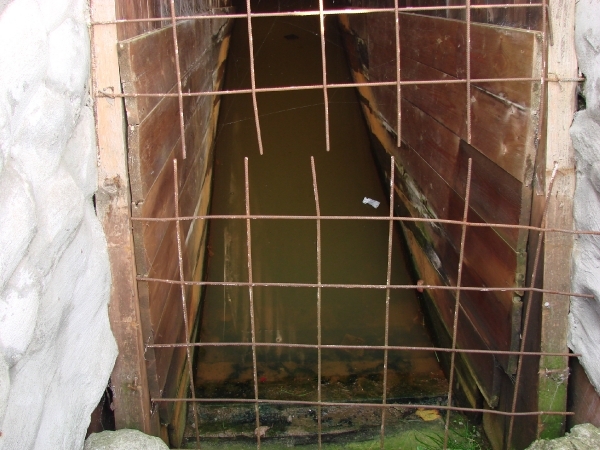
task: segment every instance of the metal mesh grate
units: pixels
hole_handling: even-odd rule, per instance
[[[252,342],[224,342],[214,343],[190,342],[188,332],[184,343],[152,344],[146,348],[184,347],[187,352],[187,368],[190,378],[191,398],[151,398],[154,404],[164,402],[192,402],[198,445],[201,439],[195,405],[206,403],[249,403],[254,405],[257,429],[261,426],[259,404],[307,405],[317,407],[319,446],[322,432],[321,407],[335,405],[378,408],[382,410],[381,425],[381,445],[383,449],[385,437],[386,410],[391,407],[438,409],[447,411],[444,441],[444,448],[448,445],[450,411],[483,413],[509,416],[508,447],[511,442],[516,418],[527,416],[554,415],[569,415],[569,412],[541,411],[517,412],[517,399],[523,389],[522,370],[524,358],[544,356],[573,357],[579,355],[561,352],[553,353],[524,351],[532,314],[530,301],[526,302],[520,350],[516,352],[457,348],[458,321],[462,291],[520,291],[529,299],[535,293],[560,295],[565,297],[594,298],[589,295],[536,288],[536,281],[544,237],[550,234],[600,235],[600,232],[550,228],[546,226],[547,209],[558,167],[554,168],[547,192],[541,222],[530,226],[469,222],[468,217],[472,172],[470,158],[467,174],[463,220],[453,220],[399,217],[394,216],[394,160],[392,156],[389,185],[390,191],[389,216],[321,216],[315,162],[311,159],[315,214],[309,216],[255,215],[250,210],[249,163],[245,159],[245,215],[217,215],[179,216],[178,160],[173,160],[175,216],[171,218],[142,217],[130,219],[139,222],[175,222],[179,267],[179,279],[161,279],[137,275],[137,281],[181,286],[181,304],[186,330],[190,330],[185,286],[235,286],[247,288],[249,292]],[[330,151],[328,92],[333,89],[364,86],[375,87],[394,87],[397,92],[397,146],[402,142],[400,98],[402,88],[409,85],[462,84],[466,86],[467,142],[472,143],[472,113],[471,88],[474,83],[505,81],[539,83],[543,92],[547,83],[578,83],[581,78],[560,78],[546,74],[548,41],[551,37],[548,15],[548,2],[515,4],[474,4],[469,0],[460,5],[400,7],[396,0],[393,7],[371,8],[326,9],[322,0],[316,10],[277,12],[253,12],[250,0],[246,0],[247,13],[237,14],[205,14],[177,15],[175,1],[171,0],[169,7],[173,36],[177,89],[171,93],[138,93],[134,94],[110,93],[96,89],[94,97],[115,99],[129,97],[174,97],[178,98],[182,159],[186,159],[184,109],[184,98],[221,95],[251,94],[259,149],[263,153],[260,118],[256,97],[258,93],[304,90],[323,90],[325,112],[326,150]],[[246,19],[249,33],[251,89],[185,92],[182,87],[179,48],[176,24],[184,20],[203,20],[217,18]],[[471,26],[473,13],[500,8],[536,10],[541,16],[543,76],[539,77],[481,79],[472,77],[471,62]],[[395,19],[396,81],[336,84],[327,82],[327,67],[325,55],[325,17],[341,13],[364,15],[378,13],[394,14]],[[252,29],[252,19],[263,17],[288,17],[292,16],[319,16],[323,84],[260,88],[256,86]],[[402,80],[400,61],[400,12],[443,12],[454,11],[464,14],[466,25],[466,75],[458,80]],[[377,285],[321,283],[321,222],[328,221],[387,221],[389,225],[386,283]],[[456,285],[391,285],[392,259],[392,235],[395,222],[415,222],[461,226],[460,252]],[[254,282],[252,271],[252,245],[251,232],[252,221],[257,220],[297,220],[314,222],[317,230],[316,257],[318,274],[316,283],[279,283]],[[531,277],[526,287],[498,286],[488,287],[464,286],[461,279],[464,261],[465,239],[472,227],[487,227],[525,230],[538,235]],[[198,282],[185,280],[183,268],[181,224],[188,220],[245,220],[248,269],[248,282]],[[447,290],[455,293],[454,321],[451,348],[398,346],[388,346],[390,293],[392,289],[429,290]],[[385,342],[384,346],[348,345],[323,345],[321,339],[321,291],[325,288],[348,289],[373,289],[386,292]],[[254,320],[253,289],[258,286],[316,288],[318,343],[314,345],[304,344],[257,342]],[[322,349],[379,350],[384,352],[383,396],[380,403],[339,403],[322,401],[321,392],[321,353]],[[455,359],[457,354],[516,355],[518,359],[514,393],[509,411],[453,406],[453,387],[455,383]],[[450,353],[448,405],[406,404],[388,404],[387,397],[388,352],[397,350]],[[318,401],[268,400],[259,398],[256,352],[261,347],[309,348],[318,351]],[[254,399],[196,398],[191,353],[192,347],[250,347],[252,351]],[[92,22],[92,27],[133,23],[165,22],[165,18],[137,19]],[[544,117],[546,103],[541,95],[540,116]],[[261,447],[261,434],[256,432],[256,447]],[[543,120],[539,120],[538,135],[542,135]]]

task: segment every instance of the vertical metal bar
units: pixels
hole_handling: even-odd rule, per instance
[[[190,380],[191,398],[195,401],[195,389],[193,375],[190,341],[190,330],[187,312],[187,305],[185,291],[183,264],[181,230],[179,216],[179,199],[178,176],[178,170],[177,159],[173,159],[174,181],[175,213],[176,236],[177,240],[178,258],[179,273],[181,292],[181,297],[185,330],[185,336],[187,363]],[[196,408],[196,402],[192,402],[192,407],[196,437],[196,448],[200,448],[200,441],[198,425],[198,416]]]
[[[548,0],[542,0],[542,66],[540,84],[540,109],[537,133],[537,139],[540,140],[544,129],[544,121],[546,105],[546,87],[548,48],[547,32],[548,16]],[[527,294],[528,300],[525,313],[523,320],[523,329],[521,335],[521,339],[520,352],[524,351],[528,334],[530,313],[533,294],[530,290]],[[512,402],[511,407],[511,413],[516,412],[518,395],[520,388],[522,369],[523,355],[519,355]],[[540,228],[545,227],[549,204],[549,200],[559,165],[555,163],[546,195],[544,208],[540,224]],[[540,232],[538,237],[538,241],[531,275],[530,288],[535,286],[544,233]],[[512,443],[514,427],[514,416],[510,416],[509,427],[507,438],[507,449]]]
[[[395,166],[395,159],[391,155],[390,188],[390,194],[389,203],[390,207],[389,212],[390,222],[389,220],[388,239],[387,266],[386,285],[387,285],[386,292],[385,326],[384,347],[384,363],[383,384],[382,403],[385,405],[387,401],[388,362],[389,328],[390,304],[390,293],[391,277],[392,255],[393,229],[394,225],[394,188]],[[387,408],[383,408],[382,412],[380,436],[380,449],[384,449],[385,431],[385,424]]]
[[[322,412],[321,408],[322,396],[322,351],[321,347],[322,343],[322,322],[321,324],[322,293],[320,285],[322,281],[321,234],[320,207],[315,165],[314,161],[314,157],[311,156],[311,166],[313,182],[313,188],[316,208],[317,244],[317,283],[319,286],[317,289],[317,340],[318,362],[318,405],[317,409],[318,419],[318,448],[321,449],[322,443]]]
[[[471,144],[472,136],[472,119],[471,86],[471,0],[466,0],[466,51],[466,94],[467,106],[466,110],[467,116],[467,140],[468,144]]]
[[[540,80],[540,102],[539,117],[537,131],[537,143],[541,139],[544,129],[546,109],[547,105],[546,100],[546,85],[548,66],[548,21],[549,23],[548,14],[548,0],[542,0],[542,58],[542,66]]]
[[[466,189],[462,225],[457,282],[457,288],[453,323],[452,350],[456,350],[457,346],[457,342],[458,319],[460,308],[460,301],[463,263],[467,224],[470,197],[472,173],[472,158],[468,159],[468,167]],[[456,352],[452,351],[451,356],[448,395],[448,406],[452,406],[452,395],[454,379]],[[444,449],[448,447],[449,430],[451,411],[447,410],[444,434]]]
[[[178,41],[177,35],[176,18],[174,0],[170,0],[171,19],[175,54],[175,64],[177,80],[177,84],[179,107],[180,125],[180,129],[182,153],[182,159],[186,159],[185,131],[183,102],[182,89],[182,85],[180,63]]]
[[[249,41],[250,70],[251,80],[251,87],[254,113],[257,136],[260,155],[263,155],[263,147],[257,102],[256,91],[255,68],[253,46],[253,39],[251,17],[251,0],[246,0],[247,14],[248,37]]]
[[[528,334],[532,300],[532,291],[530,290],[527,294],[528,300],[524,317],[524,323],[521,338],[520,353],[525,351]],[[542,229],[539,233],[534,262],[531,277],[530,288],[534,288],[536,282],[542,244],[546,232]],[[550,196],[552,191],[554,182],[558,171],[558,163],[555,163],[546,195],[544,208],[539,228],[545,228]],[[517,402],[521,379],[523,356],[521,353],[518,358],[518,363],[512,402],[511,411],[513,414],[516,412]],[[515,415],[511,415],[509,423],[509,427],[507,441],[507,448],[510,448],[512,441]]]
[[[326,55],[325,30],[324,18],[325,20],[324,11],[323,0],[319,0],[320,22],[320,31],[322,64],[323,86],[325,117],[326,151],[330,151],[330,130],[329,119],[328,96],[327,86]]]
[[[397,147],[401,147],[402,136],[401,121],[401,110],[402,106],[401,101],[401,63],[400,59],[401,55],[400,30],[399,11],[398,0],[394,0],[395,17],[396,51],[396,71],[397,93]]]
[[[251,246],[251,225],[250,212],[249,189],[248,162],[248,157],[244,157],[245,192],[246,224],[247,244],[247,256],[248,270],[249,292],[249,302],[251,326],[252,351],[255,406],[256,426],[255,433],[257,441],[257,448],[260,449],[261,442],[260,437],[260,423],[258,399],[258,385],[257,368],[256,345],[255,318],[253,291],[252,253]]]

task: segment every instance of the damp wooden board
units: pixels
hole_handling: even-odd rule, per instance
[[[518,336],[513,328],[513,314],[518,313],[514,308],[514,297],[512,292],[491,292],[465,291],[460,294],[463,309],[477,333],[477,341],[463,342],[474,346],[484,344],[486,349],[516,350],[518,343]],[[501,250],[493,246],[494,233],[488,228],[475,228],[469,228],[466,236],[465,255],[462,278],[462,286],[491,286],[502,285],[500,281],[490,281],[490,276],[513,276],[514,272],[506,269],[498,255]],[[420,242],[429,239],[433,249],[442,264],[437,270],[446,284],[455,285],[457,280],[457,273],[459,261],[460,226],[435,226],[425,225],[420,228],[425,231]],[[445,207],[452,215],[443,218],[456,220],[458,216],[462,216],[463,204],[455,193]],[[418,213],[404,193],[407,189],[400,181],[397,191],[400,199],[415,217]],[[436,175],[422,163],[416,166],[426,179],[431,180]],[[513,361],[501,355],[499,359],[507,370],[511,367]],[[480,222],[473,212],[470,212],[470,221]],[[483,261],[477,258],[490,258],[491,253],[497,260]],[[491,252],[481,252],[481,248],[488,248]],[[411,157],[419,163],[418,154]],[[436,190],[432,189],[425,194],[430,195]],[[500,241],[496,240],[496,245],[502,245]],[[494,269],[498,269],[498,273],[492,273]],[[504,258],[510,258],[510,252]],[[413,153],[407,149],[405,153]],[[513,264],[517,263],[513,256]],[[482,272],[481,267],[487,269]],[[488,241],[491,235],[493,240]]]
[[[467,94],[465,83],[453,84],[466,73],[465,51],[466,27],[461,21],[401,13],[400,29],[401,37],[401,81],[449,81],[446,85],[407,85],[402,87],[403,96],[463,139],[467,140],[466,112]],[[471,89],[472,117],[472,145],[498,165],[525,184],[530,184],[534,159],[540,97],[539,83],[529,82],[498,81],[494,82],[474,82]],[[491,25],[471,24],[471,78],[531,77],[539,78],[541,71],[541,56],[540,33]],[[341,16],[342,24],[352,37],[346,41],[354,71],[361,72],[367,81],[396,81],[395,59],[396,55],[393,14],[370,14],[368,18]],[[396,128],[395,88],[374,88],[378,109],[392,130]]]
[[[541,30],[542,15],[542,11],[541,7],[533,8],[510,8],[501,7],[497,8],[471,9],[471,21],[486,24],[494,24],[532,30]],[[465,6],[465,0],[399,0],[399,7],[461,6]],[[464,20],[465,16],[465,9],[451,10],[443,9],[429,11],[425,14],[432,16],[447,17],[457,19]],[[541,6],[542,0],[502,0],[502,4],[536,3]],[[472,0],[470,5],[481,5],[501,2],[493,2],[489,0]]]
[[[388,152],[395,155],[407,182],[396,184],[410,210],[416,198],[419,206],[411,210],[413,216],[461,220],[464,203],[467,159],[472,158],[474,166],[470,204],[469,220],[473,222],[529,225],[531,209],[531,176],[535,157],[539,94],[534,83],[499,82],[472,86],[472,143],[466,143],[466,85],[459,83],[402,86],[402,149],[396,149],[394,131],[396,127],[396,90],[392,88],[360,88],[360,95],[371,131]],[[401,17],[401,80],[455,80],[465,74],[465,24],[458,21],[403,13]],[[481,228],[469,227],[465,250],[464,284],[476,286],[518,287],[524,284],[527,233],[504,228]],[[472,24],[472,77],[496,78],[509,76],[530,77],[538,75],[540,66],[539,33],[493,26]],[[347,32],[345,41],[356,81],[395,81],[395,49],[393,16],[374,14],[366,18],[341,18]],[[463,309],[475,332],[467,346],[501,350],[516,350],[520,325],[521,303],[518,296],[508,292],[490,295],[463,293]],[[429,242],[440,261],[445,284],[456,282],[460,236],[460,226],[422,226],[423,237],[418,246]],[[508,373],[514,371],[514,358],[498,357]]]
[[[449,183],[449,187],[459,195],[464,196],[466,189],[466,169],[470,157],[473,161],[471,208],[487,223],[529,224],[523,221],[529,215],[527,198],[531,195],[530,189],[525,189],[520,182],[430,116],[406,100],[402,100],[403,140],[423,158],[440,177]],[[514,229],[496,227],[495,231],[515,251],[523,250],[527,237],[527,232]]]
[[[173,34],[171,26],[161,30],[153,32],[119,43],[119,60],[124,92],[131,95],[144,94],[170,94],[170,97],[125,97],[128,122],[129,163],[132,180],[132,195],[135,202],[144,199],[180,137],[180,124],[178,91],[173,52]],[[183,21],[178,26],[178,41],[180,48],[181,85],[182,92],[211,92],[220,84],[223,74],[231,20],[212,20]],[[183,120],[186,125],[199,110],[210,111],[209,104],[215,101],[214,96],[183,96]],[[190,152],[195,148],[190,145]]]
[[[180,216],[205,215],[208,210],[210,198],[212,151],[220,102],[214,95],[183,97],[184,135],[187,153],[185,160],[182,153],[179,102],[177,96],[157,97],[129,97],[126,102],[128,146],[128,159],[132,199],[132,216],[136,218],[171,218],[175,216],[174,186],[177,182],[179,193],[178,212]],[[210,92],[219,89],[222,82],[231,26],[231,21],[222,18],[180,22],[177,27],[183,92]],[[162,93],[177,93],[174,59],[172,26],[130,39],[118,44],[123,86],[127,94]],[[139,281],[138,285],[140,304],[145,320],[146,343],[166,344],[186,342],[180,285],[160,282]],[[156,222],[133,221],[133,230],[137,271],[140,275],[165,280],[179,280],[179,267],[176,221]],[[151,385],[154,396],[161,396],[161,392],[173,396],[180,392],[186,352],[169,348],[155,348],[148,357],[148,365],[154,375]],[[199,281],[202,274],[207,225],[204,220],[184,220],[179,227],[182,244],[183,275],[185,280]],[[185,286],[184,292],[189,320],[198,315],[201,288]],[[161,404],[159,410],[162,423],[168,423],[178,417],[167,405]],[[178,162],[178,178],[174,179],[173,160]]]
[[[116,19],[139,19],[160,17],[159,10],[159,2],[144,0],[115,0],[115,5]],[[132,22],[117,25],[118,39],[123,40],[151,31],[160,26],[160,22]]]

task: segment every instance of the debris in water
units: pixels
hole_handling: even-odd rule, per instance
[[[271,428],[268,426],[259,426],[261,427],[257,427],[254,432],[255,436],[262,438],[266,436],[266,432]]]
[[[372,207],[376,209],[380,204],[380,202],[367,197],[364,197],[363,202],[363,204],[368,204],[372,206]]]
[[[420,408],[415,412],[415,416],[416,415],[426,422],[435,420],[441,418],[441,417],[438,410],[432,409],[426,409]]]

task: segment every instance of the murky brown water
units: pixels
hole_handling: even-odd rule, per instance
[[[249,156],[250,211],[255,214],[315,215],[310,159],[314,155],[322,215],[387,215],[389,206],[370,151],[366,127],[354,89],[329,89],[331,152],[325,150],[323,91],[319,90],[258,94],[258,103],[265,155],[259,155],[250,94],[223,97],[215,158],[212,214],[245,214],[243,157]],[[322,83],[319,17],[255,18],[253,22],[257,87]],[[322,221],[322,281],[326,283],[381,284],[386,283],[388,222],[387,221]],[[253,281],[317,283],[316,222],[307,220],[253,220],[252,225]],[[322,289],[322,344],[384,345],[385,291],[364,289]],[[258,287],[254,289],[257,342],[317,343],[317,289],[308,288]],[[341,400],[378,399],[382,396],[383,351],[323,350],[323,398]],[[316,399],[316,350],[271,348],[257,350],[260,398]],[[198,353],[195,382],[200,396],[253,398],[251,349],[247,348],[204,348]],[[207,342],[249,342],[251,338],[248,288],[207,287],[202,313],[201,340]],[[434,354],[425,352],[390,352],[389,397],[399,399],[432,397],[445,394],[447,385]],[[213,281],[248,281],[245,220],[213,220],[210,225],[208,280]],[[391,296],[389,344],[393,345],[432,346],[414,291],[393,290]],[[234,28],[226,77],[226,89],[250,87],[247,25],[240,19]],[[334,17],[327,21],[327,69],[329,82],[352,82]],[[392,284],[410,284],[405,259],[398,237],[394,235]],[[364,196],[382,202],[376,210],[362,202]]]

